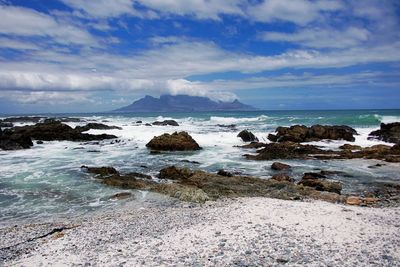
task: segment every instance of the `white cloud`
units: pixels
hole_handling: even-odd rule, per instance
[[[6,98],[15,102],[23,104],[44,104],[53,105],[78,103],[82,103],[93,102],[89,97],[89,95],[81,92],[58,92],[38,91],[32,92],[10,91],[0,91],[0,98]]]
[[[72,25],[61,24],[52,17],[48,15],[27,8],[10,6],[0,5],[0,34],[15,36],[28,36],[51,37],[55,42],[63,44],[92,45],[97,45],[97,41],[86,31],[78,28]]]
[[[369,31],[363,28],[349,27],[344,30],[338,30],[330,28],[323,29],[313,28],[309,28],[303,29],[294,33],[268,32],[261,33],[261,38],[266,41],[275,41],[296,43],[301,45],[305,47],[318,48],[342,48],[353,47],[361,44],[368,41],[370,35]]]
[[[6,48],[20,50],[36,50],[40,49],[38,46],[29,42],[26,42],[18,40],[6,38],[1,38],[0,36],[0,48]]]

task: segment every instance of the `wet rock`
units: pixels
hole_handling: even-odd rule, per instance
[[[7,150],[12,150],[27,149],[34,145],[33,144],[32,140],[28,135],[20,133],[15,133],[9,130],[4,130],[6,131],[0,131],[0,149]]]
[[[132,197],[132,193],[128,192],[120,192],[122,193],[118,193],[110,197],[110,199],[117,200],[121,200],[126,199]]]
[[[302,159],[313,158],[309,155],[314,154],[325,154],[329,151],[322,150],[312,145],[304,145],[293,142],[283,142],[281,143],[273,143],[265,144],[265,148],[258,151],[259,155],[245,155],[247,159],[262,160],[287,159]]]
[[[360,205],[362,202],[360,198],[356,196],[351,196],[346,199],[346,204],[351,205]]]
[[[258,138],[251,132],[247,130],[244,130],[242,131],[236,136],[239,137],[245,142],[258,142]]]
[[[228,128],[232,130],[235,130],[237,126],[234,124],[226,125],[222,124],[218,124],[217,126],[223,128]]]
[[[233,175],[232,173],[222,169],[221,169],[216,173],[219,175],[227,177],[232,177]]]
[[[200,162],[196,161],[185,160],[181,160],[181,162],[185,163],[198,164],[202,164]]]
[[[387,142],[400,144],[400,122],[394,122],[396,123],[392,123],[384,124],[386,123],[381,123],[380,128],[379,130],[374,131],[369,134],[369,139],[376,139],[381,140]]]
[[[361,146],[348,144],[343,144],[345,145],[339,146],[339,149],[346,150],[361,150],[362,148]]]
[[[355,139],[353,135],[358,134],[353,128],[346,126],[332,126],[314,125],[309,127],[302,125],[295,125],[290,127],[278,127],[276,130],[276,134],[269,134],[268,139],[274,142],[283,142],[287,141],[296,142],[305,142],[318,141],[326,139],[333,140],[345,140],[353,142]]]
[[[286,181],[287,182],[294,182],[294,179],[289,176],[289,175],[282,173],[280,174],[276,174],[271,177],[271,179],[282,182]]]
[[[76,126],[75,129],[76,130],[80,132],[84,132],[89,130],[92,129],[105,130],[116,129],[120,130],[123,128],[116,126],[109,126],[104,124],[98,123],[88,123],[87,125],[83,126]]]
[[[43,144],[44,142],[40,140],[35,143],[37,144]]]
[[[318,179],[320,178],[324,178],[326,177],[322,175],[317,173],[305,173],[302,179],[299,183],[299,185],[307,186],[310,187],[314,188],[319,191],[325,191],[340,194],[342,189],[342,185],[338,182],[334,181],[330,181],[323,179]]]
[[[193,138],[186,132],[176,132],[172,134],[164,134],[160,136],[154,138],[145,146],[155,150],[176,151],[195,150],[200,150],[201,148]]]
[[[137,123],[138,124],[144,123],[140,120],[135,122]]]
[[[0,120],[0,128],[14,127],[12,126],[14,125],[10,122],[1,122]]]
[[[23,122],[37,123],[42,120],[46,119],[46,117],[38,116],[23,116],[21,117],[11,117],[3,119],[2,122],[20,123]]]
[[[152,123],[153,125],[160,126],[179,126],[179,124],[174,120],[166,120],[162,121],[157,121]]]
[[[291,168],[291,166],[283,163],[278,162],[274,162],[271,166],[271,169],[276,170],[287,170]]]
[[[182,180],[187,179],[191,176],[193,175],[193,171],[187,168],[178,168],[174,166],[171,166],[161,169],[158,177],[162,179],[178,180]]]
[[[237,146],[237,147],[244,148],[255,149],[253,148],[257,149],[260,148],[265,147],[266,144],[261,142],[251,142],[250,144],[246,144],[241,146]]]
[[[114,175],[119,175],[119,173],[115,168],[111,167],[89,167],[84,165],[80,167],[90,173],[95,174],[99,176],[104,177]]]

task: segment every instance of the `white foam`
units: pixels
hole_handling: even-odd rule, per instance
[[[255,117],[241,118],[231,117],[227,117],[211,116],[210,118],[210,122],[217,124],[229,124],[242,123],[251,122],[264,121],[268,119],[269,117],[265,115],[260,115],[262,116]]]

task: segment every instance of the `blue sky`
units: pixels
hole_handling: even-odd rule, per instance
[[[394,0],[160,0],[0,0],[0,113],[79,112],[95,112],[115,109],[145,95],[178,94],[198,95],[227,101],[238,98],[243,102],[265,109],[315,109],[400,108],[400,2]]]

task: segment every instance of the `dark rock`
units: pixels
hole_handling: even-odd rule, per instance
[[[232,173],[222,169],[221,169],[216,173],[219,175],[227,177],[233,177],[233,174]]]
[[[6,122],[17,123],[25,122],[38,123],[40,121],[45,119],[47,117],[35,116],[24,116],[20,117],[11,117],[3,119],[2,122]]]
[[[394,122],[396,123],[392,123],[384,124],[386,123],[381,123],[380,128],[379,130],[374,131],[369,134],[369,139],[378,139],[387,142],[400,144],[400,122]]]
[[[185,163],[198,164],[202,164],[200,162],[196,161],[185,160],[181,160],[181,162]]]
[[[164,179],[177,180],[181,180],[188,179],[189,177],[193,175],[193,173],[190,169],[186,168],[178,168],[174,166],[169,166],[171,167],[168,167],[161,169],[159,174],[159,178]]]
[[[340,194],[342,189],[342,185],[338,182],[333,181],[329,181],[325,179],[318,179],[320,178],[324,178],[326,177],[321,174],[317,173],[305,173],[302,179],[299,183],[299,185],[301,185],[314,188],[319,191],[325,191]]]
[[[119,173],[115,168],[111,167],[89,167],[84,165],[80,167],[90,173],[95,174],[99,176],[104,177],[114,175],[119,175]]]
[[[157,121],[152,123],[153,125],[160,126],[179,126],[179,124],[174,120],[166,120],[162,121]]]
[[[257,142],[251,142],[250,144],[246,144],[241,146],[237,146],[237,147],[244,148],[255,149],[253,148],[257,149],[263,147],[265,147],[266,144],[265,143]]]
[[[291,168],[291,166],[283,163],[278,162],[275,162],[271,165],[271,169],[276,170],[287,170]]]
[[[282,182],[286,181],[287,182],[294,182],[294,179],[292,178],[288,175],[283,173],[279,174],[277,174],[272,176],[271,179]]]
[[[135,122],[138,124],[141,124],[143,122],[140,120]]]
[[[153,126],[151,124],[147,123],[146,122],[145,126]]]
[[[276,130],[276,134],[269,134],[268,139],[274,142],[283,142],[287,141],[296,142],[305,142],[318,141],[326,139],[333,140],[345,140],[353,142],[355,139],[353,135],[358,134],[353,128],[346,126],[332,126],[314,125],[309,127],[302,125],[295,125],[290,127],[278,127]]]
[[[43,144],[43,141],[40,140],[35,143],[37,144]]]
[[[236,136],[239,137],[245,142],[258,142],[258,139],[254,134],[247,130],[244,130],[242,131]]]
[[[8,127],[13,127],[13,124],[10,122],[1,122],[0,120],[0,128],[8,128],[6,127],[10,128]]]
[[[105,130],[116,129],[120,130],[122,129],[121,127],[113,126],[109,126],[104,124],[98,123],[88,123],[87,125],[83,126],[76,126],[75,129],[76,130],[79,132],[83,132],[87,131],[91,129]]]
[[[201,148],[193,138],[186,132],[176,132],[172,134],[164,134],[160,136],[153,138],[146,146],[146,147],[157,150],[175,151],[196,150],[200,150]]]
[[[232,130],[235,130],[237,126],[234,124],[226,125],[222,124],[218,124],[217,126],[223,128],[228,128]]]
[[[122,193],[118,193],[110,197],[110,199],[117,200],[121,200],[126,199],[132,197],[132,193],[128,192],[120,192]]]
[[[27,149],[34,145],[33,144],[32,140],[28,135],[21,133],[15,133],[10,130],[4,130],[0,135],[0,149],[6,150],[10,150]]]

